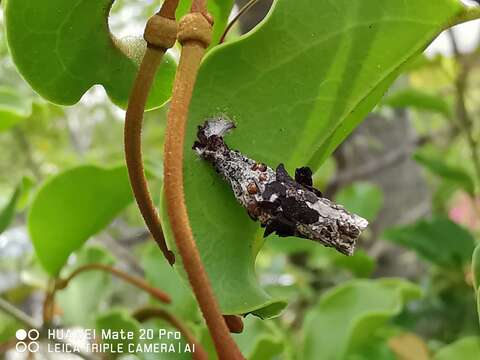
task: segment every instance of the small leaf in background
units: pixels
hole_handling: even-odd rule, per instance
[[[207,118],[223,113],[236,121],[237,129],[226,138],[227,143],[250,157],[274,167],[282,162],[291,173],[296,167],[310,165],[314,172],[333,151],[369,113],[410,60],[415,58],[464,8],[460,2],[448,0],[383,0],[380,4],[372,1],[350,0],[322,1],[300,0],[277,0],[267,16],[250,34],[211,50],[202,62],[190,107],[185,139],[184,180],[185,198],[191,227],[204,264],[221,307],[225,313],[251,312],[260,313],[269,305],[269,316],[276,315],[284,307],[276,307],[277,313],[272,312],[272,302],[279,303],[278,299],[271,299],[263,290],[255,274],[255,258],[264,241],[258,225],[251,220],[232,195],[228,186],[209,165],[199,159],[191,148],[196,138],[197,128]],[[175,242],[168,230],[166,236],[171,248]],[[163,225],[169,222],[166,213],[162,212]],[[292,238],[281,241],[305,241]]]
[[[473,282],[474,290],[477,301],[477,310],[479,317],[479,322],[480,320],[480,245],[477,245],[477,246],[474,251],[472,258],[472,264]]]
[[[15,189],[9,200],[6,204],[0,211],[0,234],[6,230],[14,219],[16,207],[17,207],[17,203],[21,195],[22,191],[22,185],[18,185]]]
[[[323,295],[319,302],[309,313],[305,325],[305,339],[302,351],[304,360],[340,359],[368,343],[372,335],[391,318],[399,314],[403,308],[405,303],[421,296],[421,289],[412,283],[399,279],[382,279],[380,280],[355,280],[333,288]]]
[[[23,210],[29,206],[31,199],[34,187],[35,187],[35,180],[32,178],[28,176],[24,176],[21,183],[22,191],[17,203],[17,207],[19,210]]]
[[[383,192],[379,187],[373,184],[365,182],[356,182],[356,183],[343,187],[337,194],[335,198],[336,202],[344,206],[348,210],[365,218],[371,222],[376,218],[383,205]]]
[[[413,250],[421,257],[439,266],[456,269],[462,271],[464,266],[470,262],[471,257],[475,244],[475,240],[469,231],[446,218],[440,217],[429,220],[421,220],[412,225],[403,226],[389,229],[384,232],[383,237],[395,243]]]
[[[0,132],[5,131],[11,128],[21,121],[24,120],[30,116],[32,112],[32,100],[12,89],[4,87],[0,87]]]
[[[145,47],[145,42],[141,39],[117,39],[110,33],[108,25],[108,16],[113,0],[87,1],[79,1],[73,7],[71,1],[57,0],[10,0],[6,3],[5,10],[7,40],[12,57],[19,71],[34,90],[45,99],[58,104],[69,105],[77,103],[85,92],[96,84],[101,84],[114,103],[122,107],[126,107],[131,88]],[[147,106],[149,109],[160,106],[169,99],[176,64],[171,56],[166,55],[162,67],[154,82]]]
[[[71,253],[80,248],[89,237],[99,232],[105,227],[131,202],[133,198],[125,166],[106,169],[90,165],[84,165],[63,172],[53,177],[42,186],[33,200],[28,216],[28,230],[41,265],[52,275],[56,275],[65,263]]]
[[[232,335],[235,341],[238,345],[243,355],[250,360],[254,360],[272,359],[274,358],[283,352],[285,342],[278,330],[275,326],[254,316],[248,316],[243,319],[244,325],[244,329],[242,333]]]
[[[395,108],[412,108],[417,110],[434,112],[442,114],[447,118],[451,118],[452,114],[452,110],[451,107],[444,97],[437,95],[432,95],[426,92],[412,88],[404,89],[388,95],[385,99],[382,100],[382,104]]]
[[[18,329],[25,326],[12,317],[6,314],[0,310],[0,344],[6,342],[10,340],[15,339],[15,334]]]
[[[68,287],[57,292],[58,305],[59,305],[63,314],[62,319],[62,323],[67,326],[81,326],[85,328],[91,328],[94,324],[95,316],[97,315],[111,279],[111,275],[102,271],[89,271],[78,275],[69,283]],[[79,253],[75,262],[64,269],[64,276],[68,276],[74,270],[83,265],[94,263],[98,263],[110,265],[114,263],[113,257],[103,248],[97,246],[83,248]],[[84,296],[87,294],[94,294],[94,296]]]
[[[208,8],[208,12],[213,16],[214,20],[213,30],[212,35],[212,40],[209,48],[211,48],[217,45],[224,30],[227,24],[229,16],[232,10],[234,1],[232,0],[209,0],[207,4]],[[182,19],[180,18],[189,12],[191,6],[192,0],[185,0],[180,2],[176,12],[177,19]]]
[[[109,330],[113,333],[119,333],[123,331],[126,333],[131,332],[134,334],[133,339],[110,339],[100,338],[97,340],[108,344],[117,350],[120,344],[122,344],[122,353],[128,353],[129,345],[135,349],[135,347],[138,343],[139,339],[141,324],[125,311],[120,309],[116,309],[100,315],[96,318],[95,327],[97,330],[97,335],[98,337],[102,330],[109,331]],[[116,352],[112,351],[110,352],[114,354]]]
[[[480,352],[480,337],[466,337],[456,341],[453,343],[446,346],[441,349],[434,355],[433,360],[478,360]]]
[[[429,350],[427,345],[424,340],[417,335],[413,333],[405,333],[397,336],[393,337],[388,341],[388,345],[397,356],[399,360],[430,360]]]
[[[475,192],[475,186],[474,182],[472,178],[468,172],[462,168],[445,163],[442,159],[435,159],[427,156],[420,153],[415,153],[414,158],[418,163],[422,165],[431,172],[436,175],[444,179],[454,183],[458,185],[468,193],[473,196]]]

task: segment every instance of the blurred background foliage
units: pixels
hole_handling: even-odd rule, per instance
[[[458,47],[465,40],[453,31],[443,37],[451,46],[450,53],[419,57],[408,69],[369,117],[315,175],[315,182],[328,196],[374,223],[361,240],[355,256],[348,258],[314,243],[273,238],[268,240],[257,258],[257,273],[265,289],[273,295],[287,299],[290,305],[279,317],[267,321],[251,316],[246,316],[244,333],[234,336],[244,354],[250,359],[478,359],[480,352],[480,336],[476,292],[479,296],[480,259],[472,266],[472,256],[480,230],[480,175],[478,165],[480,133],[480,46],[466,53]],[[79,166],[110,167],[123,164],[123,112],[109,102],[102,88],[93,87],[76,106],[60,107],[47,102],[35,94],[17,73],[6,47],[5,32],[0,32],[0,296],[35,319],[41,318],[43,298],[49,287],[49,276],[41,267],[32,246],[28,232],[39,227],[27,214],[39,189],[47,189],[52,177],[66,176]],[[128,284],[102,272],[87,272],[76,277],[67,288],[58,292],[54,321],[62,327],[109,328],[164,328],[170,325],[158,319],[140,321],[134,317],[138,309],[152,306],[167,309],[184,322],[212,354],[213,348],[191,292],[163,259],[146,231],[132,199],[127,196],[118,209],[111,209],[99,228],[84,230],[89,243],[70,257],[61,274],[67,274],[84,264],[99,263],[113,266],[146,279],[148,283],[169,293],[173,300],[171,305],[164,305]],[[143,137],[145,155],[153,192],[158,197],[161,191],[163,141],[165,125],[165,109],[146,112]],[[155,1],[117,0],[110,23],[116,35],[141,35],[143,23],[156,6]],[[0,311],[0,358],[15,358],[11,347],[16,328],[23,326],[13,317]],[[247,31],[262,18],[269,5],[267,0],[254,8],[230,34],[231,39]],[[76,208],[65,216],[62,225],[68,234],[71,219],[80,216],[95,221],[100,217],[96,211]],[[77,173],[62,183],[80,193]],[[154,355],[142,354],[128,358],[155,359]],[[189,358],[168,353],[162,359]],[[49,197],[47,203],[33,206],[53,206]]]

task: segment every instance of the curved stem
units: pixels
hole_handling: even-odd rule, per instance
[[[169,323],[175,328],[184,336],[188,343],[195,345],[195,350],[196,350],[193,354],[193,358],[196,360],[208,360],[208,354],[204,349],[200,342],[198,342],[185,324],[178,318],[166,310],[155,307],[145,307],[136,311],[133,315],[134,318],[140,322],[144,322],[152,318],[159,318],[164,320]]]
[[[149,44],[139,69],[130,97],[125,120],[124,137],[125,155],[131,186],[138,206],[146,224],[153,237],[167,260],[172,265],[175,261],[174,254],[168,248],[166,244],[158,214],[152,199],[148,186],[143,164],[141,136],[144,110],[153,81],[166,49],[154,46]],[[175,19],[175,11],[178,5],[179,0],[165,0],[158,15],[168,19]]]
[[[152,287],[142,279],[128,274],[120,270],[104,264],[88,264],[79,267],[70,274],[67,278],[58,280],[55,287],[57,289],[63,289],[67,287],[71,280],[80,274],[89,271],[98,270],[102,271],[107,272],[147,292],[158,300],[164,303],[170,303],[171,299],[169,295],[158,289]]]
[[[180,30],[178,37],[183,46],[174,85],[172,99],[168,118],[165,143],[164,176],[165,194],[170,225],[190,283],[199,304],[215,345],[217,353],[220,359],[234,360],[243,358],[236,344],[231,336],[221,313],[195,243],[189,221],[185,202],[183,180],[184,139],[188,112],[193,90],[201,60],[208,46],[205,40],[211,33],[211,28],[207,23],[206,17],[196,16],[205,12],[204,1],[194,1],[191,14],[182,19]],[[206,32],[201,34],[202,30]]]
[[[258,1],[259,0],[250,0],[250,1],[246,3],[229,23],[225,29],[219,41],[219,44],[222,44],[224,42],[226,37],[228,33],[234,25],[239,19],[239,18],[254,6]]]

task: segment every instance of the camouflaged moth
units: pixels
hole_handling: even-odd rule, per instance
[[[313,187],[312,172],[308,167],[297,168],[295,174],[295,180],[289,175],[283,164],[279,164],[275,171],[266,165],[253,160],[243,155],[239,151],[230,149],[224,142],[224,135],[236,127],[234,123],[225,117],[220,117],[208,120],[198,129],[197,140],[192,147],[201,158],[211,163],[219,174],[230,184],[236,198],[246,209],[250,217],[256,221],[260,221],[261,226],[265,228],[264,237],[274,233],[281,237],[295,236],[312,240],[329,247],[333,247],[345,255],[353,255],[356,240],[368,225],[368,221],[323,197],[321,192]]]

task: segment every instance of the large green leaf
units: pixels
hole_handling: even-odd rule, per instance
[[[480,337],[466,337],[446,346],[441,349],[434,355],[433,360],[476,360],[479,358],[480,350]]]
[[[81,326],[85,328],[91,328],[94,324],[95,317],[99,310],[107,290],[111,275],[102,271],[88,271],[78,275],[71,281],[67,287],[57,293],[57,300],[63,314],[62,323],[66,326]],[[68,267],[65,276],[69,275],[75,269],[83,265],[94,263],[100,263],[110,265],[114,263],[113,257],[101,247],[87,247],[81,250],[76,259],[75,263]],[[85,296],[85,294],[95,294],[95,296]]]
[[[440,266],[463,271],[463,267],[470,262],[471,257],[475,244],[475,240],[469,231],[448,219],[439,217],[431,220],[421,220],[415,224],[389,229],[383,235],[383,237],[398,244],[412,249],[425,259]]]
[[[19,71],[35,91],[43,97],[55,103],[65,105],[75,104],[89,88],[96,84],[103,85],[112,101],[125,108],[145,44],[143,40],[116,39],[110,32],[108,26],[108,16],[113,0],[101,0],[97,1],[85,0],[68,1],[62,0],[9,0],[5,8],[7,39],[13,59]],[[166,56],[162,69],[157,75],[147,107],[151,108],[162,104],[169,98],[175,66],[174,61],[170,56]]]
[[[364,182],[358,182],[341,189],[336,196],[336,202],[344,206],[353,212],[365,218],[370,221],[374,220],[383,205],[383,191],[376,185]]]
[[[274,167],[281,162],[285,163],[288,170],[310,163],[314,170],[370,111],[400,72],[403,65],[422,51],[427,45],[463,8],[458,0],[392,0],[376,1],[354,0],[296,0],[278,0],[265,20],[250,34],[212,50],[203,61],[193,95],[185,141],[184,186],[190,222],[197,244],[223,311],[227,313],[254,311],[258,313],[273,302],[262,290],[256,278],[254,269],[255,257],[263,243],[258,224],[252,222],[235,200],[230,189],[209,164],[200,161],[191,148],[195,138],[198,125],[208,117],[224,113],[236,121],[237,129],[226,138],[229,145],[260,161]],[[282,239],[278,241],[306,241],[295,239]],[[173,243],[171,234],[167,234],[168,242]],[[164,224],[169,221],[163,213]]]
[[[101,230],[111,222],[133,199],[126,169],[124,166],[107,169],[89,165],[85,165],[68,170],[54,177],[44,184],[33,200],[28,217],[28,229],[37,255],[41,264],[50,274],[55,275],[63,266],[71,253],[81,247],[88,238]]]
[[[0,87],[0,132],[7,130],[14,126],[19,122],[29,117],[32,111],[32,100],[27,97],[23,95],[18,93],[12,89],[4,87]]]
[[[459,186],[463,189],[468,193],[473,196],[475,192],[475,184],[473,179],[468,172],[464,169],[460,167],[448,164],[444,160],[438,159],[433,158],[420,153],[416,153],[413,158],[431,172],[436,175],[450,182]]]
[[[442,97],[438,95],[436,96],[413,88],[409,88],[394,93],[390,95],[381,102],[384,104],[396,108],[413,108],[418,110],[429,111],[439,113],[448,118],[452,117],[452,109],[448,102]]]
[[[346,355],[364,346],[368,343],[372,334],[391,318],[398,315],[407,301],[420,297],[422,291],[417,286],[400,279],[382,279],[380,280],[356,280],[337,287],[326,293],[315,308],[308,314],[305,326],[305,338],[303,350],[303,358],[307,360],[342,359]]]

